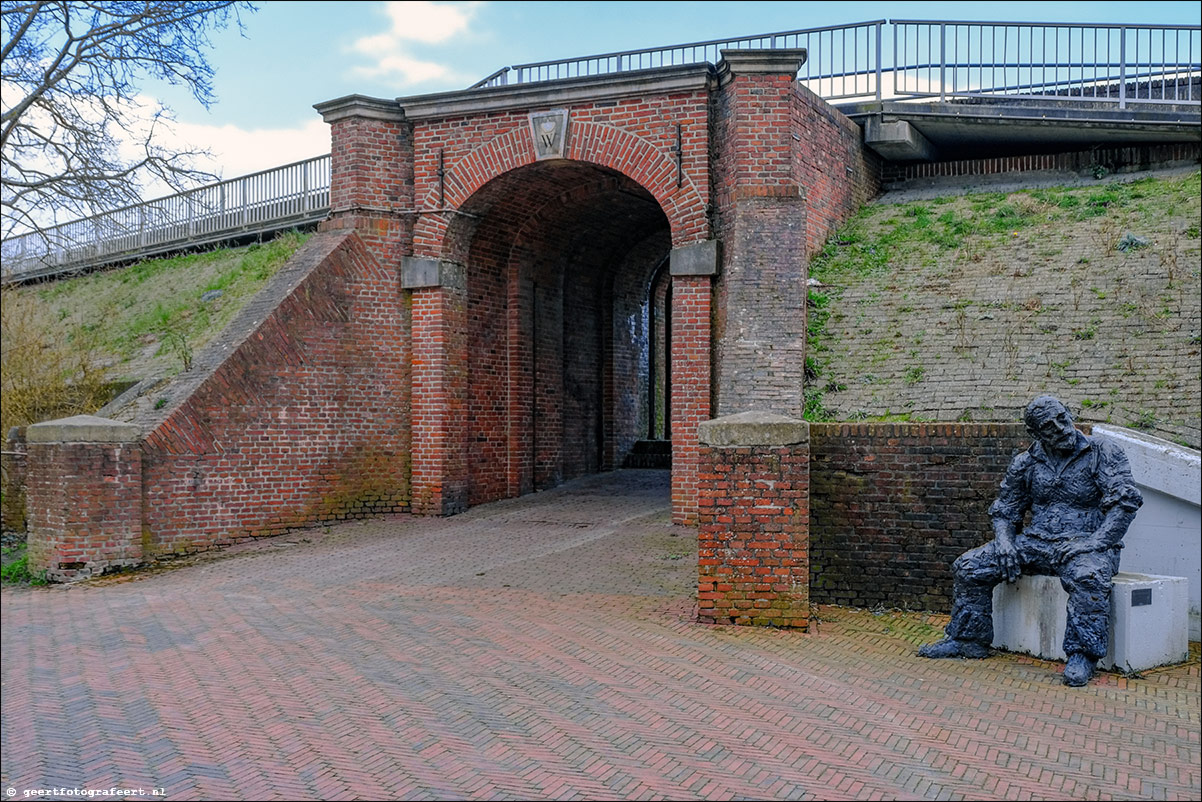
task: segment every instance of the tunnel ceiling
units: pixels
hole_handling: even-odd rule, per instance
[[[630,249],[656,231],[667,231],[669,223],[662,209],[650,193],[639,184],[612,169],[584,163],[556,160],[529,165],[499,176],[475,193],[461,209],[475,219],[473,238],[488,232],[490,237],[499,236],[515,241],[524,235],[554,247],[559,253],[570,254],[584,250],[611,254],[610,267],[615,266]]]

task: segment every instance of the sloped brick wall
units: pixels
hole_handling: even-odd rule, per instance
[[[143,426],[144,524],[148,539],[147,556],[195,551],[245,536],[272,534],[316,521],[409,508],[408,353],[407,313],[395,276],[372,257],[356,234],[320,233],[313,236],[219,339],[197,358],[197,366],[163,397],[175,400],[137,423]]]

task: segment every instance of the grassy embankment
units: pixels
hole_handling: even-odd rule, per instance
[[[193,353],[213,338],[299,247],[306,236],[290,233],[264,244],[170,257],[43,284],[6,289],[3,293],[2,354],[3,432],[12,427],[68,415],[96,412],[119,388],[149,376],[167,376],[190,368]]]
[[[1199,447],[1200,183],[1197,173],[1081,187],[963,195],[898,204],[877,203],[866,207],[830,240],[811,266],[811,277],[823,283],[811,291],[806,415],[810,420],[883,420],[1014,421],[1018,410],[1035,394],[1049,392],[1060,396],[1085,420],[1133,427],[1195,448]]]

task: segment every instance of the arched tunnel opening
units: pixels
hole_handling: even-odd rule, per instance
[[[551,159],[512,170],[483,185],[461,208],[447,230],[443,258],[464,265],[466,281],[466,390],[463,407],[468,504],[473,505],[546,488],[580,476],[620,467],[637,442],[649,438],[666,439],[668,421],[669,287],[666,263],[672,246],[669,221],[655,198],[639,184],[613,169],[580,162]]]

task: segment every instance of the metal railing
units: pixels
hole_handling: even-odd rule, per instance
[[[1202,26],[1135,26],[1127,25],[926,21],[918,20],[892,20],[893,94],[902,97],[1012,97],[1117,102],[1119,109],[1133,103],[1200,104],[1199,81],[1202,53]]]
[[[1012,96],[1114,101],[1123,109],[1130,103],[1167,103],[1200,104],[1199,77],[1202,72],[1202,27],[916,20],[879,20],[846,25],[788,31],[504,67],[471,87],[476,89],[618,73],[694,63],[717,63],[722,49],[776,48],[806,48],[809,57],[797,75],[798,81],[826,100],[904,98],[951,98]]]
[[[330,158],[329,154],[209,185],[191,191],[108,212],[4,240],[1,252],[4,282],[35,275],[53,274],[72,265],[95,264],[140,257],[234,237],[240,232],[255,233],[318,221],[329,212]]]
[[[726,39],[718,39],[649,49],[625,51],[504,67],[469,88],[474,89],[624,73],[632,71],[686,65],[718,62],[724,49],[772,49],[805,48],[809,55],[798,76],[799,80],[815,93],[828,100],[880,96],[882,27],[887,23],[884,19],[846,25],[785,31]]]

